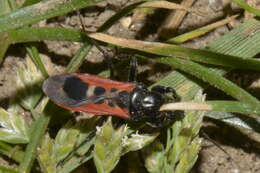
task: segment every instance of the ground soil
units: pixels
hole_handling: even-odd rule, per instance
[[[214,144],[206,138],[204,138],[198,160],[195,167],[192,172],[205,173],[260,173],[260,159],[259,155],[260,149],[260,134],[247,130],[234,128],[226,124],[209,120],[207,121],[202,129],[210,138],[218,143],[230,156],[222,151]],[[9,97],[15,94],[16,88],[13,87],[15,82],[16,70],[20,63],[24,63],[25,54],[23,46],[19,45],[15,45],[10,48],[3,64],[0,70],[0,93],[1,105],[5,107]],[[183,33],[216,21],[227,15],[226,6],[226,2],[221,0],[198,0],[194,5],[194,9],[199,9],[203,11],[207,11],[209,15],[204,17],[191,14],[187,15],[176,33]],[[70,59],[80,47],[81,43],[64,42],[46,41],[43,43],[39,43],[38,46],[40,52],[46,59],[51,61],[56,64],[52,70],[52,74],[61,72]],[[107,3],[101,3],[98,7],[85,9],[80,12],[84,19],[84,23],[88,30],[95,30],[121,7],[127,3],[125,0],[121,1],[117,0],[109,0],[109,7]],[[234,21],[231,25],[221,27],[206,35],[184,44],[184,46],[195,48],[201,48],[205,47],[214,40],[230,30],[230,27],[235,26],[242,21],[242,19]],[[94,48],[86,60],[80,70],[86,72],[93,73],[97,73],[105,69],[103,61],[103,55]],[[38,25],[42,26],[49,25],[47,26],[80,27],[80,22],[75,12],[71,14],[59,17],[46,21],[40,22]],[[122,22],[114,25],[107,33],[127,38],[141,37],[139,32],[129,30]],[[152,40],[157,37],[156,33],[148,32],[150,33],[141,39]],[[232,5],[229,12],[240,11],[237,7]],[[0,162],[2,163],[1,157]]]

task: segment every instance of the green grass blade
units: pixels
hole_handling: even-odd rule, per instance
[[[67,41],[72,41],[81,42],[85,41],[85,34],[79,30],[62,28],[44,27],[29,27],[31,28],[26,28],[15,30],[8,32],[10,38],[9,39],[11,40],[12,44],[17,43],[32,42],[36,41],[51,40],[62,41],[60,40]]]
[[[245,57],[234,56],[217,53],[204,50],[198,50],[194,49],[186,48],[180,46],[158,43],[143,42],[131,40],[123,39],[124,43],[120,42],[120,40],[115,40],[115,38],[104,34],[91,34],[92,37],[102,41],[130,48],[136,49],[150,53],[158,55],[169,56],[175,57],[175,56],[179,57],[209,64],[235,68],[242,69],[260,70],[260,61],[254,59],[250,59]],[[11,38],[15,42],[20,42],[46,40],[54,40],[77,41],[84,41],[84,35],[79,31],[71,29],[59,28],[29,28],[24,30],[13,31],[9,33]],[[255,47],[260,47],[260,42],[254,42]],[[33,36],[27,38],[28,33],[32,34]],[[255,39],[257,39],[258,35],[256,35]]]
[[[260,26],[260,22],[254,19],[252,19],[236,28],[230,32],[221,37],[209,45],[208,49],[212,51],[230,55],[237,56],[241,56],[245,58],[249,58],[253,57],[259,53],[260,51],[260,43],[259,45],[260,39],[260,29],[259,31]]]
[[[50,120],[51,114],[55,109],[53,109],[53,103],[49,102],[48,103],[44,111],[40,117],[35,121],[32,128],[32,132],[30,140],[30,143],[27,145],[25,153],[23,160],[19,166],[19,171],[25,173],[29,173],[32,167],[37,152],[37,148],[46,130]]]
[[[0,63],[1,63],[5,54],[7,50],[11,44],[11,41],[8,34],[6,33],[0,33]]]
[[[251,117],[238,114],[234,114],[226,112],[221,112],[211,111],[206,113],[206,116],[210,118],[222,121],[233,125],[247,129],[252,130],[258,133],[260,133],[260,121],[254,117]]]
[[[11,43],[11,39],[10,41],[9,36],[7,33],[0,33],[0,62],[2,62],[2,60],[7,50]],[[1,16],[10,12],[12,8],[11,7],[9,3],[9,0],[1,0],[0,3],[0,19],[1,17]]]
[[[249,12],[254,14],[258,16],[260,16],[260,10],[255,8],[250,7],[244,0],[232,0],[233,2],[237,4],[244,9]]]
[[[34,46],[29,46],[31,47],[26,47],[26,49],[30,57],[34,63],[36,67],[40,70],[44,78],[47,78],[48,77],[48,73],[43,64],[39,55],[39,53],[36,47]]]
[[[200,79],[207,82],[235,98],[241,101],[248,102],[250,102],[254,104],[259,104],[259,103],[258,99],[257,99],[241,88],[232,82],[215,73],[211,71],[206,67],[197,63],[182,59],[176,58],[158,58],[157,61],[160,62],[171,65],[178,69],[195,76]]]
[[[18,147],[14,147],[6,143],[0,141],[0,154],[4,155],[13,160],[19,163],[19,161],[20,163],[23,157],[24,153],[24,152],[19,149]]]
[[[3,32],[21,27],[46,19],[60,15],[65,14],[69,12],[74,11],[78,9],[83,8],[95,3],[99,2],[99,0],[73,0],[69,1],[65,0],[53,0],[49,1],[42,1],[36,4],[26,7],[20,9],[11,13],[4,15],[0,17],[0,32]]]
[[[76,158],[78,157],[76,157],[72,158],[68,163],[63,166],[61,170],[59,170],[59,173],[70,173],[75,169],[89,160],[93,158],[93,153],[91,153],[91,154],[84,158],[84,159],[83,161],[81,157]]]
[[[11,8],[8,2],[8,0],[1,0],[0,3],[0,16],[10,12],[11,10]]]
[[[88,43],[85,43],[74,56],[71,60],[69,64],[68,64],[66,68],[66,72],[73,72],[77,70],[80,66],[84,60],[89,51],[92,46]]]
[[[32,5],[37,3],[41,1],[42,0],[27,0],[23,3],[22,7],[24,7]]]
[[[5,167],[0,165],[0,172],[5,173],[19,173],[19,172],[13,169]]]
[[[211,105],[213,110],[227,112],[232,112],[248,114],[255,114],[260,115],[260,107],[254,104],[249,104],[248,102],[244,102],[228,101],[207,101],[206,104]]]

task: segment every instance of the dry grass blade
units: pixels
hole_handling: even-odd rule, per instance
[[[203,102],[177,102],[179,103],[174,103],[164,104],[160,109],[160,111],[171,110],[212,110],[212,107],[209,105]]]
[[[207,33],[217,28],[227,24],[233,20],[237,17],[238,17],[238,15],[234,15],[232,16],[227,18],[206,26],[200,28],[187,33],[181,35],[168,40],[167,42],[170,43],[177,43],[179,44],[192,39],[198,37]]]
[[[167,38],[172,37],[175,33],[176,29],[178,28],[186,14],[187,14],[187,11],[182,11],[184,10],[180,11],[172,12],[167,18],[164,22],[162,26],[160,28],[158,34],[163,38]],[[186,7],[187,8],[191,7],[195,0],[182,0],[181,5]]]
[[[201,16],[205,16],[206,14],[200,11],[192,9],[182,5],[177,4],[172,2],[164,1],[150,1],[152,2],[147,2],[137,7],[140,8],[162,8],[174,10],[182,10],[192,13],[194,13]]]

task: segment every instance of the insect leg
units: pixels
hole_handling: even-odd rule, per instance
[[[131,59],[130,64],[130,68],[128,77],[128,81],[131,82],[135,82],[136,81],[137,71],[137,61],[136,57],[133,56]]]

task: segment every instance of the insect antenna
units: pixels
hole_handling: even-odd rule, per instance
[[[239,168],[239,166],[227,151],[222,148],[217,142],[209,137],[205,132],[201,130],[201,135],[207,139],[211,142],[219,149],[224,153],[227,155],[228,159],[229,160],[230,160],[234,167]]]
[[[88,36],[89,31],[87,31],[84,25],[83,20],[80,14],[80,11],[77,11],[77,14],[79,18],[83,32],[86,33],[85,37],[87,41],[96,47],[103,55],[110,71],[110,76],[113,80],[114,76],[114,72],[113,67],[114,67],[112,62],[112,58],[104,49],[100,47],[98,42],[95,40],[89,37]]]

